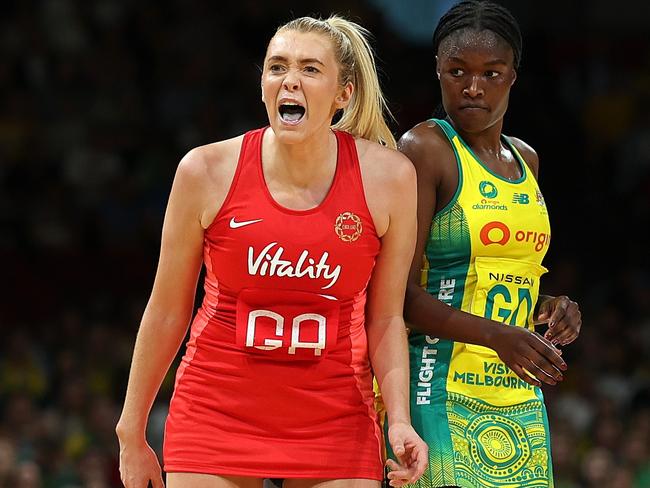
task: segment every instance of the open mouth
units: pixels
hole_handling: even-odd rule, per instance
[[[279,106],[279,112],[280,116],[284,122],[291,124],[296,124],[301,121],[305,114],[305,108],[300,105],[296,103],[284,103]]]

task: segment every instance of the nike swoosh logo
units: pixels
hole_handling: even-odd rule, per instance
[[[263,221],[263,219],[258,219],[245,221],[237,222],[234,217],[230,220],[229,224],[230,228],[234,229],[242,227],[256,223]]]

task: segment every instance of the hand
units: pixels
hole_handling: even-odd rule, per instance
[[[160,464],[155,453],[146,441],[140,444],[130,443],[123,443],[120,439],[120,460],[119,469],[122,482],[125,488],[148,488],[150,480],[152,488],[164,488],[164,483],[162,477]]]
[[[559,296],[557,297],[549,297],[540,304],[537,322],[539,323],[548,322],[548,331],[543,336],[555,345],[566,345],[571,343],[578,337],[581,327],[581,314],[578,304],[570,299],[566,296]]]
[[[502,361],[523,380],[534,386],[541,386],[542,382],[553,385],[564,378],[562,373],[568,367],[561,357],[561,351],[539,334],[522,327],[503,325],[495,326],[495,331],[490,340],[488,346],[496,351]]]
[[[422,476],[428,464],[428,446],[419,436],[410,424],[403,422],[398,422],[393,424],[391,423],[388,430],[388,440],[397,460],[388,459],[386,464],[390,470],[388,474],[390,487],[400,487],[408,483],[414,483]]]

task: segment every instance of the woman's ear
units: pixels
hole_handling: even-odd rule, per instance
[[[335,98],[335,106],[336,110],[346,108],[350,101],[352,97],[354,90],[354,86],[351,82],[347,82],[345,86],[341,88],[340,92]]]

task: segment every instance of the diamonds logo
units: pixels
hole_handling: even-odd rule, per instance
[[[483,197],[490,199],[496,198],[498,194],[498,191],[496,187],[492,182],[488,181],[481,181],[479,185],[479,191]]]

